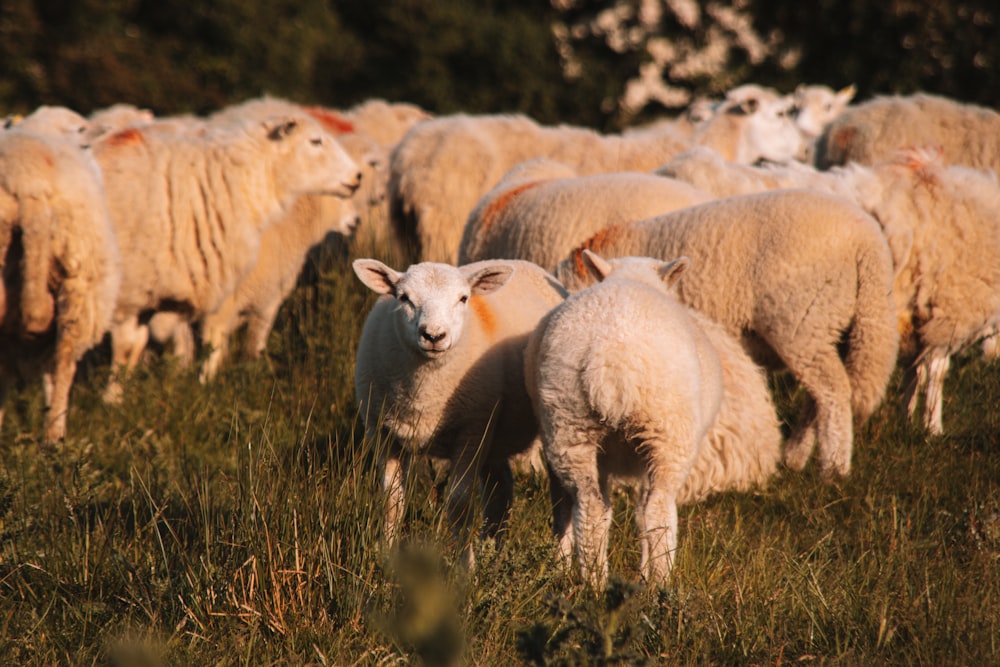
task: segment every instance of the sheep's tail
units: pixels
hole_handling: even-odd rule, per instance
[[[22,197],[20,203],[23,256],[22,260],[21,319],[25,331],[34,334],[42,333],[50,327],[55,313],[55,305],[54,300],[48,289],[49,274],[52,268],[52,232],[54,227],[53,214],[47,200],[39,197]]]
[[[855,317],[848,336],[848,350],[845,362],[852,390],[852,408],[855,416],[862,422],[870,416],[881,402],[897,360],[899,335],[892,296],[893,274],[891,256],[884,240],[880,238],[878,243],[869,243],[859,251],[857,264],[858,285]]]

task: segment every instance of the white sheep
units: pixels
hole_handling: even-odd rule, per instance
[[[710,196],[683,182],[646,173],[624,172],[576,177],[566,165],[542,158],[523,163],[506,174],[496,186],[482,198],[470,214],[459,250],[459,263],[495,258],[522,259],[533,262],[550,271],[576,246],[604,227],[614,224],[647,218],[711,200]]]
[[[854,162],[868,165],[890,160],[898,149],[925,146],[932,146],[941,148],[943,164],[965,165],[1000,173],[1000,115],[994,110],[927,94],[917,94],[910,96],[888,96],[878,97],[848,109],[830,124],[817,143],[816,164],[822,168]]]
[[[995,220],[1000,201],[1000,187],[993,175],[964,167],[942,165],[938,152],[927,149],[899,150],[892,159],[870,166],[854,164],[820,172],[804,166],[759,168],[723,162],[718,156],[692,149],[658,170],[689,182],[719,197],[788,187],[808,187],[836,194],[855,202],[879,222],[892,252],[895,274],[893,290],[903,355],[916,359],[915,376],[907,387],[907,407],[912,416],[921,393],[926,391],[923,422],[931,433],[942,433],[943,384],[951,355],[990,332],[991,325],[1000,315],[1000,265],[992,259],[1000,255],[1000,229]]]
[[[45,136],[62,138],[75,143],[80,146],[89,145],[90,139],[91,123],[82,115],[66,107],[44,105],[39,107],[19,121],[11,123],[11,127],[16,127],[24,131]]]
[[[513,166],[530,158],[545,157],[567,164],[582,175],[620,171],[648,172],[694,142],[708,144],[742,161],[752,162],[764,158],[778,161],[792,159],[799,149],[800,138],[789,114],[792,102],[786,98],[775,102],[755,99],[728,103],[689,140],[671,127],[658,124],[647,130],[604,136],[587,129],[566,126],[544,127],[523,116],[470,116],[461,114],[425,121],[412,128],[394,150],[390,160],[389,196],[391,221],[400,237],[417,243],[421,258],[455,262],[465,221],[477,201]]]
[[[358,348],[355,376],[356,398],[369,438],[385,437],[381,463],[387,500],[385,525],[388,544],[396,541],[403,512],[405,467],[413,454],[427,453],[451,463],[447,491],[448,512],[469,565],[474,561],[468,538],[474,519],[469,515],[474,489],[482,483],[487,532],[495,533],[502,525],[510,507],[513,481],[507,458],[528,449],[537,437],[537,426],[525,388],[523,352],[528,336],[542,316],[563,299],[566,293],[550,274],[525,261],[481,262],[460,267],[431,263],[415,264],[402,274],[373,259],[358,259],[352,266],[363,283],[382,296],[366,319]]]
[[[197,137],[187,132],[149,132],[135,127],[104,137],[92,147],[102,169],[108,203],[122,255],[123,279],[112,329],[112,379],[104,396],[112,401],[121,399],[120,371],[135,366],[148,338],[148,329],[139,316],[156,310],[174,310],[191,320],[217,309],[252,267],[257,257],[262,232],[302,194],[352,195],[360,179],[358,167],[315,121],[303,115],[206,127]]]
[[[757,360],[785,365],[813,398],[816,411],[786,444],[785,461],[794,468],[804,467],[818,438],[820,466],[825,476],[848,474],[851,462],[852,416],[863,421],[880,403],[896,360],[898,337],[892,299],[892,257],[878,224],[857,206],[841,198],[809,190],[790,190],[722,199],[643,221],[611,227],[593,236],[559,265],[556,274],[570,290],[586,284],[590,275],[581,261],[584,248],[612,257],[643,253],[660,259],[685,255],[702,268],[680,281],[679,298],[740,336]],[[841,359],[840,347],[845,346],[846,356]]]
[[[777,96],[756,86],[745,86],[735,91],[717,107],[712,117],[701,124],[691,139],[691,143],[712,148],[729,160],[750,165],[760,159],[786,163],[800,154],[802,142],[801,136],[792,119],[794,104],[791,98]]]
[[[16,375],[43,375],[46,412],[44,436],[49,443],[65,437],[70,391],[78,361],[86,351],[99,342],[109,327],[121,276],[121,264],[98,171],[90,159],[71,141],[33,134],[19,128],[0,133],[0,231],[2,235],[3,283],[6,297],[0,321],[0,421],[6,395]]]
[[[793,95],[795,107],[795,123],[802,135],[805,142],[812,143],[820,136],[827,126],[845,110],[857,92],[853,84],[838,91],[823,85],[802,85],[798,86]]]
[[[240,282],[235,291],[226,298],[218,309],[205,315],[201,323],[202,342],[210,347],[211,351],[202,368],[200,379],[203,383],[212,379],[227,356],[230,336],[243,322],[247,324],[245,351],[250,358],[259,358],[264,350],[280,306],[293,290],[306,259],[308,251],[333,233],[350,236],[357,222],[357,214],[351,200],[328,196],[299,197],[293,205],[292,212],[271,225],[263,233],[258,256],[253,268]],[[320,210],[304,212],[297,209],[309,206]]]
[[[638,131],[623,135],[602,135],[588,129],[568,126],[546,127],[520,115],[474,116],[460,114],[423,121],[412,128],[392,151],[388,186],[391,222],[399,238],[418,244],[421,259],[455,263],[465,223],[476,202],[510,169],[519,163],[537,157],[547,157],[566,164],[582,175],[626,170],[649,171],[688,146],[688,140],[669,129]]]
[[[583,263],[602,283],[572,295],[542,320],[529,342],[525,363],[529,389],[539,421],[545,456],[553,475],[556,527],[563,556],[569,556],[573,543],[583,578],[601,589],[607,577],[607,549],[612,510],[609,482],[616,477],[641,487],[641,498],[636,512],[642,549],[641,569],[648,582],[662,585],[668,576],[677,546],[677,499],[704,443],[706,433],[716,419],[722,400],[722,372],[718,354],[686,309],[668,291],[688,265],[686,257],[666,263],[649,259],[621,260],[614,270],[594,254],[583,252]],[[572,534],[568,529],[567,514],[572,513]],[[572,507],[557,507],[569,497]]]

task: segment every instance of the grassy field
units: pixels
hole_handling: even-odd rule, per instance
[[[362,439],[353,399],[353,359],[363,318],[373,302],[341,256],[322,261],[314,284],[300,287],[283,309],[270,341],[268,361],[233,363],[210,388],[198,385],[195,373],[156,357],[133,377],[122,406],[106,406],[99,400],[108,367],[98,354],[74,387],[67,440],[56,448],[40,445],[42,391],[30,385],[11,397],[0,443],[0,662],[6,665],[97,664],[123,665],[665,664],[1000,665],[1000,386],[1000,367],[970,355],[956,363],[946,385],[945,436],[931,439],[899,416],[900,380],[894,379],[889,399],[856,438],[853,476],[838,485],[824,485],[812,466],[803,475],[786,471],[759,493],[725,495],[682,509],[680,547],[671,582],[665,590],[646,590],[635,583],[639,559],[628,499],[618,498],[612,556],[614,580],[607,592],[591,594],[560,566],[549,534],[546,481],[520,478],[509,539],[499,551],[482,544],[477,568],[470,576],[451,566],[454,555],[433,483],[420,476],[410,488],[407,549],[388,555],[380,546],[382,503],[375,463],[379,443]],[[778,377],[781,411],[787,413],[796,396]]]

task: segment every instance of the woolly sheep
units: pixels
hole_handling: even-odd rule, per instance
[[[896,150],[918,146],[940,146],[944,165],[961,164],[1000,173],[1000,114],[988,108],[958,102],[942,97],[924,94],[910,96],[888,96],[876,98],[847,110],[830,124],[817,142],[816,165],[822,168],[854,162],[869,165],[891,159]]]
[[[523,352],[528,336],[542,316],[563,299],[566,293],[550,274],[525,261],[480,262],[460,267],[431,263],[415,264],[402,274],[373,259],[358,259],[352,266],[361,281],[381,296],[366,319],[358,348],[355,376],[356,397],[368,437],[387,436],[382,463],[384,488],[387,495],[386,539],[395,543],[403,510],[405,467],[411,454],[426,453],[451,463],[447,492],[448,511],[468,564],[474,563],[467,535],[473,521],[469,514],[474,488],[482,482],[487,531],[496,532],[508,514],[512,493],[512,478],[507,459],[528,449],[538,434],[525,388]]]
[[[602,259],[584,251],[583,264],[603,282],[573,295],[544,318],[530,339],[526,359],[529,389],[539,420],[543,446],[552,474],[549,483],[561,489],[552,496],[557,504],[571,498],[572,538],[567,525],[567,507],[556,513],[556,529],[564,557],[574,545],[583,578],[601,589],[607,578],[607,544],[612,512],[608,481],[617,476],[642,487],[640,506],[636,512],[642,549],[641,569],[649,583],[662,585],[669,573],[677,545],[677,499],[703,444],[705,434],[716,419],[722,400],[722,374],[720,361],[708,338],[668,290],[689,265],[685,257],[668,263],[637,258],[622,260],[614,272]]]
[[[3,237],[3,282],[6,294],[0,327],[0,418],[4,415],[2,407],[16,374],[43,376],[47,412],[43,436],[49,443],[65,437],[70,391],[78,361],[86,351],[99,342],[109,327],[122,272],[118,252],[98,172],[91,161],[71,142],[15,129],[0,133],[0,231]]]
[[[120,371],[134,366],[148,338],[148,328],[140,322],[140,315],[151,310],[175,310],[188,321],[217,309],[255,263],[262,232],[301,194],[327,194],[348,197],[357,189],[360,176],[357,166],[315,121],[304,115],[208,127],[201,137],[185,133],[148,132],[139,128],[130,128],[101,139],[92,149],[103,171],[108,203],[123,257],[123,280],[112,328],[112,378],[104,397],[112,402],[121,398]]]
[[[1000,207],[1000,188],[994,175],[964,167],[941,165],[939,152],[926,149],[901,150],[891,159],[869,167],[855,164],[819,172],[804,166],[756,168],[728,163],[693,150],[660,169],[719,196],[789,187],[809,187],[830,192],[854,201],[879,222],[891,250],[896,274],[893,291],[903,354],[916,359],[915,374],[907,389],[907,407],[912,416],[921,393],[926,393],[923,422],[931,433],[942,433],[943,384],[951,355],[990,332],[991,323],[1000,316],[1000,267],[994,259],[1000,255],[1000,229],[994,220]]]
[[[803,468],[818,438],[820,466],[825,476],[849,474],[853,434],[851,416],[864,421],[881,401],[896,360],[898,340],[892,301],[892,258],[878,224],[854,204],[835,196],[807,190],[787,190],[723,199],[635,223],[610,227],[588,240],[559,265],[556,274],[570,290],[585,285],[589,277],[580,257],[585,248],[611,257],[641,253],[661,258],[686,255],[704,269],[684,277],[679,286],[679,298],[743,338],[744,343],[757,360],[785,365],[815,401],[815,412],[786,444],[785,461],[794,468]],[[846,356],[842,361],[838,348],[846,343]]]
[[[318,211],[294,212],[269,226],[262,235],[259,254],[253,268],[217,310],[209,313],[203,318],[201,328],[202,342],[212,348],[199,377],[203,383],[212,379],[227,355],[230,335],[245,321],[247,325],[246,352],[252,358],[259,358],[263,352],[280,306],[292,291],[304,264],[309,250],[324,240],[331,232],[350,237],[357,220],[357,214],[350,200],[326,196],[299,197],[293,206],[293,210],[305,207],[319,207]],[[305,220],[312,224],[301,224]]]
[[[567,166],[546,159],[539,159],[523,163],[509,172],[495,187],[482,198],[470,214],[459,250],[459,263],[492,258],[522,259],[533,262],[550,271],[577,245],[608,225],[651,217],[710,200],[710,196],[680,181],[644,173],[626,172],[576,177]]]
[[[75,143],[80,146],[88,146],[90,139],[89,132],[91,128],[90,122],[80,114],[66,107],[44,105],[39,107],[12,126],[27,132],[50,137],[62,138]]]
[[[669,129],[605,136],[588,129],[566,126],[546,127],[522,115],[473,116],[459,114],[427,120],[414,126],[397,145],[390,157],[389,193],[391,222],[399,238],[418,243],[420,259],[455,263],[466,219],[478,200],[512,167],[523,161],[544,156],[565,163],[582,175],[624,170],[649,171],[686,147],[688,141]]]

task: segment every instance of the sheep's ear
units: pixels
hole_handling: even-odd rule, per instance
[[[484,295],[494,292],[505,284],[513,274],[513,267],[505,265],[498,265],[484,268],[480,270],[468,277],[468,281],[473,295]]]
[[[374,259],[358,259],[353,262],[352,267],[359,279],[368,287],[380,295],[395,295],[396,286],[402,274]]]
[[[265,122],[268,138],[273,141],[280,141],[291,135],[298,126],[298,122],[294,119],[285,118],[278,120],[273,120]]]
[[[853,99],[856,93],[856,88],[854,84],[852,84],[835,93],[838,101],[846,105]]]
[[[584,265],[594,278],[599,282],[604,281],[613,270],[613,268],[609,262],[589,249],[584,249],[581,255]]]
[[[754,97],[750,97],[740,101],[739,103],[730,108],[730,113],[736,113],[746,115],[754,114],[758,109],[760,105],[760,101]]]
[[[668,287],[672,287],[681,276],[690,267],[690,260],[686,256],[682,256],[672,261],[664,263],[658,267],[657,272],[661,279]]]

